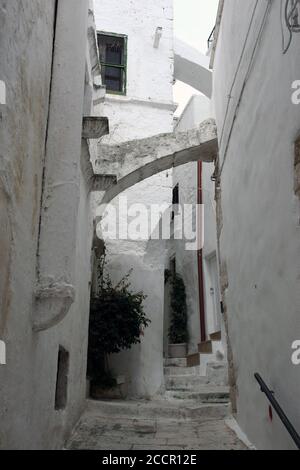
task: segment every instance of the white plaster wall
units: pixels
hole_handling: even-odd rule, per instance
[[[209,62],[210,60],[208,56],[203,54],[198,50],[175,37],[174,56],[174,71],[175,79],[180,81],[190,86],[199,91],[210,99],[211,99],[212,89],[212,72],[209,68]]]
[[[209,291],[210,287],[208,265],[208,257],[212,255],[216,250],[216,222],[214,196],[214,185],[211,180],[211,176],[214,171],[214,164],[204,163],[202,167],[203,181],[202,179],[203,193],[204,215],[204,236],[203,259],[206,321],[207,331],[208,334],[215,333],[213,311],[212,298]],[[200,341],[199,285],[198,282],[198,267],[197,252],[190,252],[185,250],[184,242],[180,241],[176,241],[174,247],[176,258],[177,269],[183,277],[186,286],[189,324],[189,350],[191,354],[197,352]],[[202,95],[193,95],[190,100],[177,123],[176,128],[179,132],[195,127],[208,118],[213,117],[213,112],[210,100]],[[197,163],[191,163],[173,170],[173,185],[179,184],[180,204],[197,204],[197,187],[198,183],[197,172]]]
[[[132,268],[131,282],[136,292],[143,291],[147,297],[143,304],[148,317],[151,321],[150,326],[145,329],[145,334],[141,339],[141,344],[133,346],[130,350],[121,353],[110,357],[110,363],[111,369],[115,375],[125,375],[129,396],[134,397],[152,398],[163,391],[163,349],[163,340],[162,336],[163,328],[163,309],[164,287],[164,265],[162,257],[158,256],[149,260],[146,252],[144,255],[136,256],[136,246],[129,246],[127,250],[110,256],[110,261],[109,268],[112,278],[117,282]],[[157,246],[158,254],[161,250],[161,243]]]
[[[104,138],[101,142],[113,144],[139,138],[149,137],[164,132],[172,132],[174,107],[172,94],[173,74],[173,0],[160,0],[141,2],[137,0],[100,0],[95,0],[95,13],[97,30],[128,35],[127,64],[127,96],[106,95],[103,112],[110,120],[110,135]],[[137,291],[141,289],[147,293],[146,311],[152,322],[146,331],[146,335],[141,345],[112,358],[112,366],[116,373],[125,374],[128,378],[130,395],[139,396],[152,396],[159,392],[163,385],[163,304],[164,270],[157,262],[157,251],[164,253],[164,243],[151,247],[145,242],[120,242],[107,244],[111,272],[126,272],[133,267],[132,288]],[[152,203],[170,202],[172,191],[170,172],[153,177],[131,188],[122,195],[127,195],[129,203],[143,203],[147,206]],[[158,26],[164,29],[158,50],[153,47],[155,31]],[[117,197],[113,204],[119,203]]]
[[[99,31],[128,35],[127,74],[127,96],[152,101],[167,101],[172,102],[172,87],[169,85],[173,83],[173,4],[172,0],[147,0],[142,2],[138,0],[94,0],[96,24]],[[162,36],[158,50],[153,47],[155,32],[157,27],[163,27]]]
[[[280,22],[280,2],[271,2],[271,6],[255,58],[241,100],[233,128],[221,177],[222,191],[223,226],[221,237],[221,258],[227,262],[229,282],[226,298],[228,312],[229,332],[237,378],[238,423],[258,449],[291,449],[295,446],[276,415],[272,424],[268,418],[268,404],[252,375],[259,371],[277,398],[299,433],[300,427],[299,391],[300,387],[300,369],[291,363],[291,343],[300,337],[299,313],[300,309],[299,268],[300,239],[299,234],[299,200],[294,193],[294,141],[299,132],[300,107],[291,103],[291,83],[299,77],[300,61],[299,56],[300,36],[295,34],[289,51],[284,57],[282,53]],[[224,122],[225,110],[232,79],[236,71],[238,57],[248,28],[254,1],[244,1],[242,11],[237,0],[226,0],[224,8],[224,14],[215,58],[214,95],[219,136]],[[237,75],[234,96],[234,101],[239,99],[249,55],[245,54]],[[246,50],[251,50],[257,36],[257,28],[253,27],[250,32]],[[261,12],[267,8],[267,2],[259,1],[255,24],[261,22]],[[224,161],[224,153],[227,143],[226,136],[221,146],[220,159]],[[230,129],[232,111],[227,116],[224,127]]]
[[[53,449],[61,447],[69,431],[77,421],[84,403],[85,393],[86,359],[89,301],[91,223],[87,188],[79,169],[81,145],[68,150],[77,156],[78,166],[78,201],[78,230],[76,238],[76,265],[74,275],[76,291],[76,300],[64,322],[43,333],[33,333],[34,293],[37,280],[37,254],[39,230],[40,207],[51,72],[53,37],[54,1],[34,0],[24,3],[17,0],[4,1],[0,0],[0,75],[7,85],[7,105],[1,109],[3,117],[0,123],[0,216],[1,220],[0,239],[0,337],[7,344],[7,364],[0,367],[0,449]],[[58,348],[60,344],[70,352],[70,362],[67,409],[58,413],[54,408]],[[71,127],[81,122],[82,114],[63,124]],[[74,20],[70,9],[64,23],[69,26]],[[64,83],[52,83],[52,86],[60,86],[63,93]],[[58,242],[55,249],[65,256]],[[82,45],[75,42],[74,47],[80,50]],[[82,100],[82,96],[69,98]],[[84,18],[81,26],[86,28]],[[63,125],[59,130],[64,135]],[[84,9],[84,4],[80,1],[80,6]],[[82,95],[85,90],[82,82]]]

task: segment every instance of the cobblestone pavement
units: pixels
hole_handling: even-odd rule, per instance
[[[182,402],[128,402],[118,403],[89,401],[87,408],[66,447],[72,450],[78,449],[101,450],[242,450],[246,449],[245,445],[241,442],[233,431],[226,425],[224,413],[228,412],[223,405],[199,405],[190,402],[188,406]],[[187,416],[189,415],[195,414],[195,419]],[[185,412],[190,409],[190,413]]]

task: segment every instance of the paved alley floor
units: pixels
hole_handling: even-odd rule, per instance
[[[199,404],[194,401],[185,402],[178,400],[169,401],[163,400],[155,402],[133,401],[128,402],[114,401],[96,401],[88,400],[86,410],[74,431],[66,447],[72,450],[86,449],[91,450],[246,450],[245,445],[239,440],[237,436],[226,424],[225,419],[229,412],[228,405],[220,404]]]

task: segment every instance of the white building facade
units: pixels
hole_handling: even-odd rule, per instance
[[[0,259],[0,330],[1,350],[6,353],[0,362],[0,447],[4,449],[52,449],[61,448],[84,408],[86,389],[86,366],[91,275],[91,245],[93,225],[90,208],[90,194],[93,188],[95,176],[92,169],[87,137],[93,137],[86,120],[93,112],[93,100],[101,90],[100,72],[92,7],[88,0],[66,0],[62,2],[38,0],[27,2],[1,0],[0,63],[0,79],[6,86],[6,99],[1,104],[0,135]],[[108,131],[106,120],[103,120],[104,132]]]
[[[194,116],[183,116],[182,124],[174,130],[182,132],[182,141],[186,139],[184,132],[198,127],[202,121],[213,116],[210,101],[212,78],[208,67],[209,59],[187,45],[173,39],[173,0],[158,0],[154,2],[130,2],[130,9],[127,2],[95,1],[95,8],[103,83],[106,83],[106,94],[102,106],[110,124],[110,135],[101,139],[98,146],[98,167],[109,168],[109,172],[130,174],[130,163],[125,154],[119,161],[109,147],[116,148],[115,154],[122,152],[118,146],[123,145],[124,149],[134,148],[134,141],[166,133],[166,149],[174,128],[173,114],[176,108],[173,102],[174,58],[177,77],[195,85],[195,76],[200,76],[197,88],[208,95],[198,102]],[[170,240],[152,240],[150,231],[147,240],[125,240],[131,216],[126,211],[119,223],[116,240],[106,239],[106,250],[110,274],[116,282],[132,268],[132,288],[137,291],[142,290],[146,295],[145,310],[152,323],[147,329],[140,345],[110,358],[110,364],[114,374],[126,377],[129,396],[152,397],[164,391],[163,358],[168,356],[168,333],[170,322],[170,300],[168,288],[165,284],[165,270],[169,269],[174,259],[178,258],[178,273],[183,276],[187,288],[189,341],[187,353],[197,355],[199,343],[210,340],[210,334],[219,332],[221,328],[218,277],[216,254],[216,228],[214,222],[212,184],[210,177],[214,167],[211,163],[205,174],[205,180],[209,179],[209,189],[204,189],[205,197],[204,204],[208,209],[205,215],[210,221],[207,232],[208,238],[206,258],[214,256],[215,263],[210,274],[202,258],[203,251],[186,251],[184,239],[175,243]],[[118,208],[124,207],[124,197],[129,211],[132,204],[141,203],[150,211],[150,205],[171,204],[174,187],[177,183],[176,177],[185,180],[181,187],[194,197],[183,197],[182,204],[191,204],[195,208],[197,202],[197,184],[182,170],[169,169],[145,180],[142,169],[139,180],[144,180],[124,191],[112,201],[108,191],[103,199]],[[205,295],[205,276],[211,276],[209,294]],[[197,164],[192,164],[189,168],[194,175]],[[140,156],[142,168],[146,145]],[[102,195],[98,195],[96,205],[102,202]],[[203,311],[198,307],[202,296]],[[128,167],[127,171],[120,171],[120,167]],[[174,229],[170,219],[170,232]],[[215,298],[211,293],[214,284]],[[212,356],[208,354],[207,360],[212,360]],[[186,141],[186,149],[191,145]],[[109,161],[113,156],[115,163]],[[149,139],[149,150],[152,145]]]
[[[189,321],[189,354],[195,354],[198,350],[198,345],[210,339],[211,335],[216,335],[222,339],[222,345],[219,341],[213,343],[215,354],[218,350],[222,357],[226,354],[226,334],[221,309],[217,244],[215,186],[212,179],[214,175],[215,167],[213,163],[190,163],[174,169],[173,174],[173,186],[178,186],[180,204],[203,204],[203,231],[204,237],[202,251],[186,251],[184,241],[177,240],[173,244],[173,254],[176,258],[177,269],[183,278],[186,286]],[[214,115],[211,99],[203,95],[192,95],[176,124],[176,131],[182,131],[197,127],[202,122]]]
[[[172,90],[174,67],[173,36],[173,0],[156,0],[152,2],[128,1],[95,0],[95,13],[100,49],[100,59],[105,63],[105,51],[101,56],[102,44],[106,39],[112,45],[111,50],[118,44],[123,50],[121,60],[125,66],[122,72],[122,84],[110,81],[114,71],[103,67],[103,81],[107,84],[105,100],[102,106],[110,124],[110,135],[99,141],[98,152],[101,157],[101,144],[115,145],[127,141],[144,138],[173,131],[173,114],[175,109]],[[130,396],[150,397],[162,391],[164,386],[163,369],[163,333],[164,295],[165,243],[161,240],[137,240],[106,240],[107,255],[111,276],[116,282],[132,268],[131,278],[132,290],[143,291],[147,297],[145,304],[146,315],[151,319],[151,324],[146,330],[141,345],[135,346],[130,350],[111,357],[111,367],[115,374],[125,375]],[[142,203],[148,208],[153,204],[171,203],[172,195],[172,171],[166,171],[132,187],[111,202],[117,207],[120,199],[126,197],[128,205]],[[118,227],[122,229],[128,221],[126,212],[125,217]]]
[[[293,359],[293,346],[300,336],[299,314],[300,310],[299,261],[300,246],[299,227],[299,152],[300,106],[295,99],[295,81],[299,79],[300,62],[299,56],[300,36],[294,33],[290,36],[279,1],[244,1],[242,10],[239,0],[227,0],[219,5],[223,10],[214,60],[214,80],[213,93],[219,137],[219,154],[217,188],[218,204],[218,225],[220,249],[222,290],[228,325],[231,376],[238,421],[252,442],[260,449],[294,449],[293,441],[277,415],[270,420],[268,402],[254,379],[254,372],[261,375],[298,432],[300,428],[299,390],[300,386],[300,370]],[[288,9],[295,2],[287,2]]]

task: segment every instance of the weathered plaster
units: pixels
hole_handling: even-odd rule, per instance
[[[176,107],[173,102],[173,13],[172,0],[155,0],[151,3],[138,0],[131,0],[129,9],[128,3],[117,0],[95,0],[95,17],[98,31],[110,32],[128,35],[127,68],[127,96],[107,94],[103,104],[103,114],[109,118],[110,126],[110,135],[102,138],[99,145],[118,145],[126,141],[143,139],[163,133],[171,133],[173,129],[173,114]],[[132,280],[132,289],[137,291],[143,289],[148,295],[145,307],[146,314],[152,318],[152,322],[148,329],[140,347],[136,347],[131,351],[121,353],[113,359],[116,372],[128,377],[130,395],[149,397],[162,389],[164,381],[163,372],[163,346],[162,335],[164,268],[159,265],[164,258],[164,248],[159,242],[154,246],[145,242],[130,242],[120,240],[106,244],[111,273],[119,274],[133,267],[135,271]],[[128,203],[143,202],[147,207],[152,203],[170,202],[172,195],[171,171],[169,170],[142,181],[124,192],[128,199]],[[96,173],[117,175],[116,165],[108,170],[108,165],[95,167]],[[162,35],[158,49],[153,47],[154,36],[158,26],[162,27]],[[93,196],[95,206],[102,201],[103,192]],[[117,207],[118,197],[110,202]],[[102,153],[97,156],[103,158]]]
[[[99,139],[105,135],[109,134],[109,128],[108,119],[104,117],[92,116],[84,116],[83,118],[82,131],[82,138],[85,139]]]
[[[65,316],[75,297],[74,293],[70,297],[70,290],[74,289],[76,230],[79,196],[79,163],[78,159],[81,149],[81,140],[86,48],[86,37],[88,13],[86,1],[80,3],[80,8],[74,9],[73,20],[66,25],[65,19],[73,4],[69,0],[58,4],[50,102],[49,119],[47,133],[45,165],[38,257],[38,277],[36,310],[34,316],[34,330],[40,330],[58,322]],[[42,323],[43,309],[47,310],[47,317]],[[55,300],[54,292],[59,292],[59,300]],[[50,310],[53,316],[49,323]],[[74,96],[79,97],[74,101]]]
[[[78,419],[84,404],[86,389],[86,360],[91,272],[91,248],[93,225],[90,210],[89,187],[81,167],[84,150],[81,137],[84,91],[84,65],[91,63],[88,57],[86,19],[89,4],[81,0],[62,1],[64,12],[58,10],[65,34],[58,49],[64,49],[72,59],[67,73],[65,68],[68,57],[60,64],[66,73],[61,74],[59,84],[53,83],[53,92],[58,100],[62,92],[61,108],[56,102],[59,115],[56,126],[48,124],[54,21],[54,0],[4,1],[0,2],[0,63],[1,77],[7,84],[6,108],[1,107],[3,118],[0,122],[0,258],[0,337],[6,344],[6,365],[0,366],[0,449],[59,449]],[[49,208],[53,216],[51,230],[48,234],[48,246],[44,238],[42,247],[46,255],[43,261],[44,273],[48,276],[46,284],[42,282],[36,292],[36,257],[38,245],[45,147],[48,126],[48,140],[58,140],[53,146],[53,159],[59,163],[57,170],[70,158],[71,170],[66,179],[67,168],[63,168],[62,175],[49,183],[53,205],[57,208],[60,197],[61,205],[69,207],[64,219],[59,206],[56,213]],[[41,295],[47,294],[39,308],[38,321],[48,316],[49,301],[53,303],[72,298],[75,290],[76,295],[66,318],[58,325],[47,331],[37,333],[32,330],[32,318]],[[54,409],[59,344],[71,354],[68,381],[68,399],[66,409],[61,411]],[[55,270],[58,258],[71,269],[67,259],[68,254],[76,260],[72,268],[72,283],[67,283]],[[77,193],[74,199],[68,193],[65,200],[61,185],[52,188],[53,183],[68,181],[75,171],[77,176],[76,185]],[[68,33],[74,26],[76,43],[67,41]],[[77,75],[78,63],[83,64],[82,82]],[[74,102],[74,115],[65,103]],[[68,242],[73,248],[72,254],[64,250]],[[91,106],[85,108],[88,115],[94,114]],[[75,140],[71,142],[71,134],[76,130]],[[75,46],[81,37],[84,45]],[[72,240],[67,236],[72,229]],[[64,233],[57,231],[66,228]]]
[[[293,449],[294,445],[281,422],[276,417],[271,423],[268,417],[268,403],[256,383],[253,374],[258,371],[270,387],[287,415],[292,421],[296,429],[300,429],[300,417],[297,397],[300,389],[300,373],[291,360],[291,344],[300,335],[299,324],[300,299],[299,278],[299,254],[300,250],[299,227],[299,200],[295,193],[295,142],[299,133],[300,107],[291,102],[291,85],[299,72],[300,65],[298,52],[300,38],[296,35],[287,54],[283,56],[280,29],[280,2],[258,2],[258,7],[248,36],[245,54],[240,58],[255,2],[246,0],[241,11],[238,0],[224,1],[224,8],[215,60],[214,97],[218,130],[225,129],[220,150],[222,214],[220,241],[221,264],[222,281],[226,304],[228,327],[236,384],[237,419],[240,426],[258,449]],[[270,7],[250,69],[249,61],[268,3]],[[229,111],[225,113],[233,79],[235,84]]]
[[[202,196],[204,207],[204,242],[203,251],[204,291],[206,322],[206,329],[208,335],[216,331],[215,324],[215,315],[213,301],[210,289],[213,284],[210,261],[211,257],[215,255],[217,250],[216,229],[216,218],[214,196],[214,183],[210,180],[214,170],[214,163],[204,163],[202,166]],[[176,265],[185,282],[187,295],[187,300],[189,320],[189,352],[192,354],[198,352],[198,345],[201,341],[200,334],[199,290],[198,273],[198,265],[197,252],[190,252],[185,250],[185,240],[174,242],[173,254],[176,255]],[[197,163],[190,163],[179,167],[175,168],[173,172],[173,186],[179,183],[179,195],[181,204],[197,204],[198,194],[198,190]],[[198,95],[194,95],[190,100],[179,119],[176,126],[176,131],[182,131],[191,129],[206,119],[213,115],[212,105],[210,100],[204,96]]]
[[[217,154],[217,138],[215,122],[213,119],[208,119],[200,124],[197,129],[188,130],[184,132],[175,132],[171,134],[163,134],[144,139],[127,142],[118,145],[110,146],[99,145],[100,158],[97,160],[96,165],[103,172],[116,173],[118,178],[118,184],[107,191],[103,199],[103,203],[109,202],[121,192],[138,183],[162,171],[180,166],[193,161],[199,161],[212,162]]]

